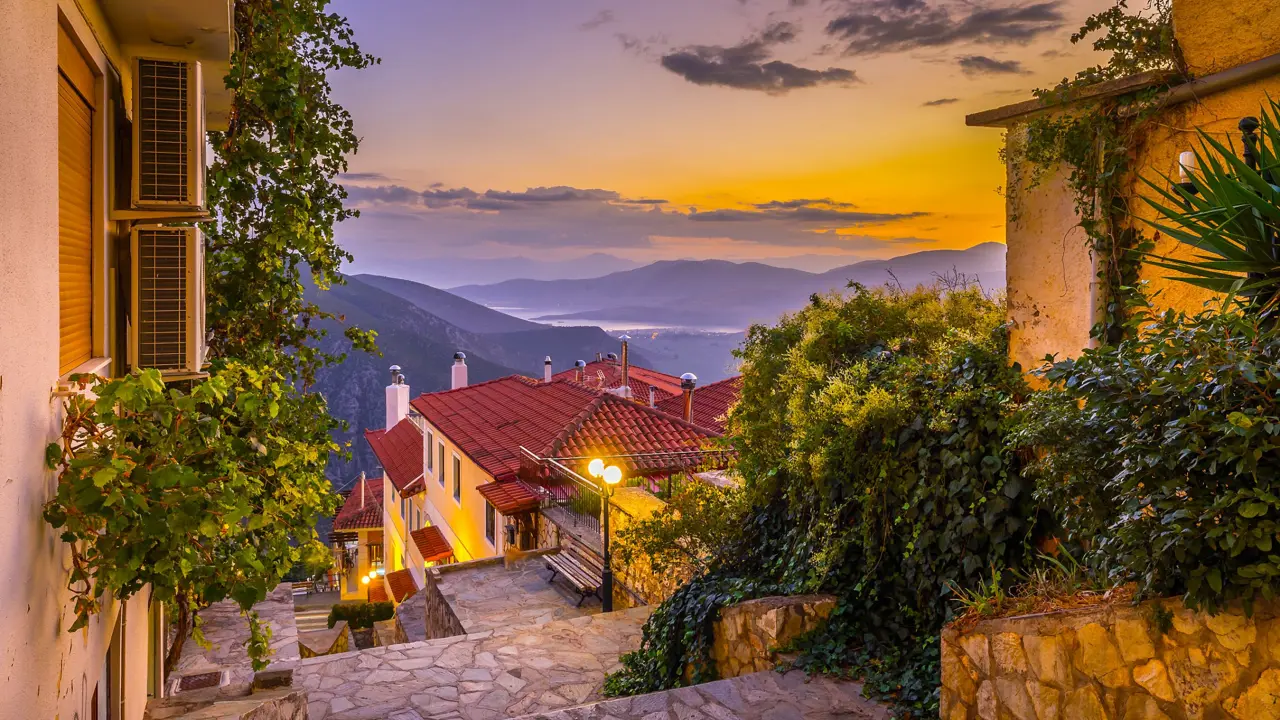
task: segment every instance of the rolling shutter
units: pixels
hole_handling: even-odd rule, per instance
[[[59,375],[64,374],[92,357],[92,323],[93,305],[92,278],[93,244],[92,213],[93,176],[92,147],[93,108],[86,98],[92,98],[93,73],[64,32],[60,28],[58,93],[59,125]]]

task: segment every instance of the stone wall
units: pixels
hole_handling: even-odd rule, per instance
[[[298,646],[300,657],[305,658],[342,653],[350,650],[350,634],[347,621],[340,620],[335,623],[334,628],[307,632],[299,632],[298,637]]]
[[[466,634],[466,630],[439,588],[438,583],[442,570],[471,564],[470,562],[430,568],[426,570],[424,587],[421,593],[423,604],[423,624],[425,639],[436,639]]]
[[[658,604],[670,597],[692,574],[692,568],[686,566],[667,568],[661,573],[655,573],[646,556],[636,558],[628,565],[614,564],[616,578],[645,604]],[[620,532],[636,522],[646,519],[666,507],[666,503],[646,490],[636,487],[618,488],[611,497],[610,510],[611,533],[615,541]]]
[[[755,672],[774,669],[779,660],[777,649],[786,645],[796,638],[820,626],[830,615],[836,605],[836,597],[829,595],[804,595],[800,596],[772,597],[748,601],[722,609],[715,627],[712,654],[720,678],[730,678]]]
[[[203,696],[199,698],[192,698],[185,694],[176,698],[149,701],[144,716],[144,720],[308,720],[308,698],[306,689],[287,687],[234,697],[227,694]]]
[[[942,720],[1102,720],[1227,720],[1280,720],[1280,606],[1259,604],[1251,618],[1236,610],[1213,616],[1193,613],[1171,599],[1138,605],[1121,605],[984,621],[965,634],[948,627],[942,635]],[[1165,634],[1155,627],[1156,606],[1172,613],[1172,627]]]

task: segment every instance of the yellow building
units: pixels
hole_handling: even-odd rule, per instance
[[[59,436],[68,377],[77,371],[119,375],[135,365],[160,368],[172,376],[200,371],[203,339],[201,246],[195,230],[165,228],[160,222],[203,215],[204,130],[224,122],[231,98],[222,85],[232,47],[230,0],[0,0],[4,28],[0,48],[0,469],[0,568],[9,579],[0,589],[0,667],[4,668],[5,701],[0,704],[0,720],[141,719],[148,697],[162,694],[163,611],[145,589],[126,602],[109,601],[83,632],[66,633],[74,615],[68,588],[69,552],[41,514],[54,489],[56,478],[45,465],[45,446]],[[162,302],[144,290],[165,281],[182,282],[185,293]],[[172,277],[165,274],[160,261],[169,252],[185,256]],[[161,167],[172,160],[184,163],[187,170],[162,178]],[[173,330],[187,347],[157,342],[165,330]],[[172,106],[181,117],[164,116],[178,89],[186,94]],[[158,318],[174,311],[180,319],[165,329]]]
[[[1179,153],[1196,148],[1196,129],[1202,129],[1223,141],[1241,145],[1237,123],[1245,116],[1257,116],[1269,97],[1280,99],[1280,8],[1273,2],[1256,3],[1243,0],[1173,0],[1174,32],[1193,79],[1161,95],[1163,106],[1136,138],[1124,195],[1139,218],[1154,219],[1154,212],[1137,198],[1152,194],[1141,178],[1157,182],[1177,175]],[[1033,170],[1013,154],[1008,170],[1007,279],[1012,358],[1028,370],[1039,367],[1046,355],[1073,356],[1090,344],[1090,330],[1100,318],[1096,263],[1080,225],[1065,168],[1049,175],[1034,187],[1028,187]],[[1005,128],[1010,145],[1019,142],[1029,120],[1047,113],[1072,113],[1078,107],[1030,101],[968,116],[969,125]],[[1209,295],[1189,285],[1166,280],[1167,271],[1148,266],[1140,269],[1140,279],[1148,281],[1161,306],[1197,311]],[[1090,93],[1093,99],[1122,95],[1155,86],[1162,78],[1145,75],[1103,83]],[[1156,252],[1180,256],[1186,250],[1170,238],[1160,238]],[[1155,235],[1152,229],[1131,218],[1127,221],[1148,237]]]

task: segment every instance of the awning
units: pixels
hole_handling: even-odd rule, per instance
[[[428,563],[441,561],[453,556],[453,551],[449,543],[438,528],[434,526],[427,526],[410,532],[412,539],[422,557],[424,562]]]
[[[501,514],[509,516],[537,510],[542,502],[538,492],[522,481],[514,481],[496,482],[483,485],[477,488],[478,492]]]

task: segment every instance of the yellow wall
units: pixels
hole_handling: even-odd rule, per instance
[[[1041,366],[1044,355],[1074,356],[1089,345],[1094,315],[1092,287],[1096,277],[1084,233],[1078,226],[1072,194],[1062,172],[1044,178],[1038,187],[1028,188],[1028,167],[1015,165],[1008,167],[1009,207],[1007,246],[1009,317],[1012,323],[1010,357],[1028,370]],[[1280,100],[1280,75],[1172,106],[1150,120],[1141,133],[1131,163],[1134,170],[1126,195],[1137,218],[1154,219],[1154,212],[1139,198],[1154,194],[1139,178],[1163,183],[1166,176],[1176,176],[1178,155],[1197,146],[1197,127],[1241,147],[1236,123],[1244,116],[1257,116],[1268,95]],[[1280,12],[1266,12],[1255,3],[1238,0],[1174,0],[1176,33],[1193,72],[1202,76],[1280,52]],[[1167,280],[1168,271],[1146,265],[1139,274],[1156,296],[1156,306],[1197,311],[1212,294],[1184,283]],[[1185,255],[1187,250],[1174,241],[1159,238],[1155,250],[1170,255]],[[1155,230],[1137,220],[1136,225],[1147,238],[1155,237]],[[1007,134],[1015,144],[1025,126],[1014,126]]]
[[[498,555],[498,549],[485,538],[484,510],[485,500],[475,488],[493,481],[493,477],[476,464],[451,441],[429,423],[425,424],[432,433],[436,444],[444,443],[446,450],[444,468],[440,467],[438,450],[434,447],[429,451],[435,453],[434,466],[426,475],[426,508],[432,519],[432,524],[445,526],[442,530],[453,548],[455,557],[459,562]],[[455,453],[460,459],[462,480],[461,504],[453,499],[453,457]],[[498,516],[494,543],[500,543],[502,519]],[[440,480],[443,476],[446,481],[442,487]]]

